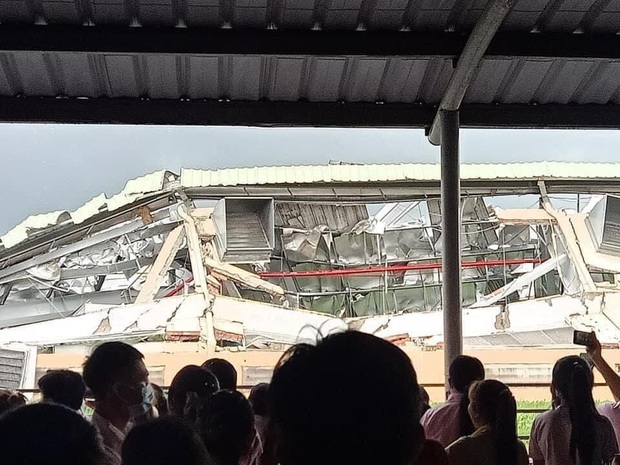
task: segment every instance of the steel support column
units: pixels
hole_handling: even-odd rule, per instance
[[[447,389],[448,368],[453,359],[462,353],[461,279],[461,247],[460,243],[461,223],[460,194],[459,124],[459,111],[440,110],[441,138],[441,185],[442,229],[443,250],[442,255],[442,306],[444,318],[444,352],[446,383]]]

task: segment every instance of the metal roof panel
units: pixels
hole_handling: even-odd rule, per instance
[[[130,21],[126,14],[125,3],[123,0],[91,0],[94,22],[97,24],[128,25]]]
[[[261,97],[260,92],[260,88],[262,77],[262,66],[263,58],[254,56],[248,57],[232,57],[232,84],[230,93],[230,97],[234,99],[245,100],[257,100]]]
[[[173,12],[174,12],[174,5],[177,0],[141,0],[139,10],[139,15],[141,23],[145,25],[168,26],[174,26],[176,22]]]
[[[220,7],[219,0],[187,0],[187,6],[186,23],[190,26],[202,26],[217,27],[221,25],[220,16]]]
[[[193,56],[189,58],[189,69],[187,73],[189,77],[188,82],[188,94],[190,98],[217,98],[219,95],[219,84],[218,80],[219,64],[219,60],[217,57],[199,56]]]
[[[319,58],[311,60],[310,79],[308,87],[308,99],[311,101],[337,101],[340,97],[340,85],[347,61],[345,58]]]
[[[419,93],[426,70],[431,60],[427,59],[406,59],[394,58],[389,61],[388,68],[386,72],[384,85],[382,87],[382,92],[379,98],[388,102],[407,102],[409,103],[417,101]]]
[[[377,100],[380,85],[382,81],[384,73],[387,63],[387,59],[376,59],[370,58],[368,59],[359,59],[354,61],[347,91],[348,100],[354,102],[358,101],[371,102]]]
[[[268,94],[269,99],[279,101],[293,101],[297,100],[300,94],[300,90],[302,75],[304,68],[304,58],[271,58],[273,64],[272,77]]]
[[[46,20],[50,23],[73,24],[79,24],[81,23],[77,8],[76,7],[76,2],[72,1],[42,0],[41,5]]]
[[[140,92],[136,70],[139,66],[138,62],[139,58],[128,55],[105,55],[105,64],[112,97],[140,97]]]
[[[48,96],[54,96],[55,94],[45,60],[45,54],[41,53],[15,52],[13,55],[22,85],[23,90],[26,94]]]
[[[179,86],[177,70],[177,59],[171,55],[150,55],[146,57],[146,66],[148,81],[149,96],[152,98],[161,98],[176,99],[180,97],[178,90]]]
[[[553,64],[553,60],[520,60],[519,64],[511,76],[506,89],[499,98],[502,103],[509,103],[530,102]]]
[[[85,54],[76,54],[62,53],[55,56],[58,66],[61,71],[62,86],[64,93],[70,90],[72,94],[82,97],[97,97],[99,93],[93,74],[90,71],[90,67],[89,60],[92,58]]]
[[[506,60],[484,59],[473,82],[470,86],[465,96],[464,101],[468,103],[474,102],[479,103],[490,103],[494,101],[506,75],[510,71],[513,64],[513,60]]]

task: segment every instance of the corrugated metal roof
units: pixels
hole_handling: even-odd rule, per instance
[[[81,0],[77,2],[46,0],[35,2],[20,0],[4,0],[0,9],[0,22],[5,23],[91,24],[162,26],[221,27],[229,25],[236,28],[250,28],[309,29],[313,27],[354,30],[361,26],[367,29],[416,30],[470,30],[479,18],[487,1],[430,0],[418,1],[396,0],[378,0],[366,2],[360,0],[338,1],[294,1],[278,2],[266,0],[252,0],[233,2],[222,0],[166,0],[162,1],[144,0],[121,2],[114,0]],[[587,1],[546,1],[518,0],[501,29],[522,31],[569,32],[580,30],[597,33],[614,33],[620,29],[620,0],[608,0],[603,2]]]
[[[185,188],[225,186],[282,185],[329,183],[333,184],[344,183],[396,182],[419,181],[440,181],[441,175],[440,164],[369,164],[367,165],[330,165],[239,168],[216,170],[181,169],[180,185]],[[620,163],[584,163],[539,162],[535,163],[489,164],[461,164],[461,180],[505,180],[518,179],[522,180],[561,179],[620,179]]]
[[[139,199],[147,194],[164,190],[170,182],[174,181],[177,177],[170,172],[162,170],[128,181],[124,189],[119,193],[108,198],[102,193],[73,211],[57,211],[52,213],[32,215],[0,237],[0,245],[9,248],[22,242],[39,231],[63,224],[80,224],[99,213],[105,211],[112,212]]]
[[[271,191],[259,190],[254,195],[280,197],[283,190],[287,191],[305,186],[309,188],[318,187],[307,194],[320,200],[320,185],[328,184],[337,191],[335,195],[357,195],[363,199],[362,190],[370,191],[372,182],[404,185],[409,188],[426,189],[424,182],[438,183],[441,179],[440,166],[436,164],[398,164],[342,165],[329,165],[238,168],[215,170],[182,169],[180,177],[169,171],[160,171],[129,181],[121,193],[108,198],[103,193],[72,212],[63,211],[31,216],[0,238],[0,245],[7,249],[25,241],[35,234],[45,231],[49,232],[55,227],[62,225],[81,224],[102,212],[112,212],[154,193],[171,193],[178,187],[196,191],[202,188],[232,187],[275,186]],[[614,183],[620,182],[620,163],[583,163],[540,162],[536,163],[490,164],[465,164],[461,166],[461,181],[490,181],[514,180],[525,181],[552,180],[595,181],[608,180]],[[233,194],[229,191],[214,193],[214,197],[242,195],[253,195],[249,188]],[[352,185],[368,184],[364,190]],[[330,202],[332,197],[324,197],[324,202]],[[413,185],[417,182],[422,183],[422,187]],[[360,210],[356,215],[364,214]]]
[[[0,69],[0,96],[45,96],[174,99],[196,99],[246,101],[266,100],[292,102],[302,99],[312,102],[366,102],[438,104],[453,73],[453,61],[444,57],[339,57],[241,56],[195,55],[178,58],[173,55],[16,51],[0,53],[0,62],[5,63]],[[485,58],[464,99],[464,103],[538,103],[619,104],[620,62],[602,59],[506,58]]]

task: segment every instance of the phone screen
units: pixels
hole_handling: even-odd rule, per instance
[[[573,339],[573,343],[577,345],[587,346],[590,344],[591,340],[591,333],[588,332],[575,330],[574,332]]]

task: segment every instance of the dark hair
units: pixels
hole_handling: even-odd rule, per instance
[[[169,416],[148,421],[133,428],[128,434],[122,446],[122,465],[168,465],[172,464],[195,465],[206,465],[208,461],[208,455],[197,430],[190,424],[178,417]]]
[[[0,390],[0,416],[4,413],[19,407],[26,405],[27,401],[26,397],[22,393],[9,390]]]
[[[50,370],[38,380],[38,386],[42,393],[44,402],[51,402],[64,405],[74,410],[80,410],[85,396],[86,387],[80,374],[69,370]]]
[[[558,360],[554,366],[552,377],[552,386],[559,394],[563,405],[567,405],[571,424],[570,447],[569,452],[572,459],[576,461],[577,455],[581,464],[590,464],[592,460],[596,443],[596,422],[600,417],[596,409],[592,393],[594,379],[592,371],[585,360],[578,356],[566,356]]]
[[[253,411],[255,415],[263,416],[268,417],[268,397],[269,383],[259,383],[251,389],[248,399],[252,407]]]
[[[158,384],[150,383],[154,393],[155,400],[154,404],[160,417],[165,416],[169,414],[168,402],[166,398],[165,394],[163,390]]]
[[[420,416],[422,416],[425,412],[431,408],[430,405],[430,397],[427,391],[424,387],[420,385],[419,390],[420,398],[419,402],[420,408]]]
[[[392,465],[405,465],[412,462],[422,446],[423,434],[419,421],[419,389],[416,374],[409,358],[401,349],[382,339],[368,334],[352,331],[329,336],[314,346],[300,344],[288,350],[277,364],[269,389],[270,418],[277,447],[278,461],[283,465],[341,465],[345,463],[360,465],[374,465],[381,463]]]
[[[219,358],[213,358],[204,362],[201,367],[212,373],[216,377],[219,382],[220,388],[226,390],[237,390],[237,372],[234,366],[226,360]]]
[[[171,412],[182,417],[188,399],[187,398],[188,393],[194,393],[199,397],[207,397],[219,390],[219,383],[215,376],[211,373],[195,365],[188,365],[183,368],[175,375],[170,386],[168,394],[169,405]]]
[[[474,432],[474,427],[468,412],[469,399],[467,394],[469,388],[473,382],[484,379],[485,375],[484,367],[481,361],[474,357],[462,355],[456,357],[449,366],[449,378],[451,387],[459,393],[464,394],[461,399],[458,416],[460,436],[467,436]]]
[[[9,412],[0,418],[0,447],[3,465],[98,465],[104,462],[104,451],[97,431],[94,426],[73,410],[60,405],[52,404],[32,404]]]
[[[508,465],[518,465],[518,441],[516,421],[517,413],[517,405],[512,393],[506,385],[496,380],[475,381],[470,387],[469,396],[472,408],[486,423],[493,430],[497,464]]]
[[[122,342],[107,342],[97,347],[83,365],[83,375],[84,381],[95,397],[103,397],[108,389],[115,383],[120,381],[144,358],[141,352],[130,345]]]
[[[198,412],[197,424],[203,441],[210,457],[214,460],[216,465],[238,465],[240,460],[249,450],[254,429],[254,419],[251,407],[247,399],[240,393],[236,391],[220,391],[202,400]]]

